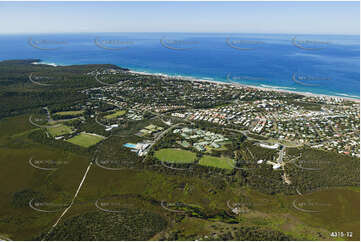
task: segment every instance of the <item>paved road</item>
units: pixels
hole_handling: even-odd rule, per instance
[[[167,129],[162,132],[162,133],[158,135],[156,139],[154,140],[153,144],[150,145],[147,149],[148,152],[154,144],[155,144],[166,134],[174,128],[180,125],[184,125],[184,123],[178,123],[176,124],[175,124],[171,126]],[[147,152],[147,154],[144,158],[143,161],[147,158],[148,154]]]

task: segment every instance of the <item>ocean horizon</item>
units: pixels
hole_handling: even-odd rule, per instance
[[[133,71],[174,76],[182,76],[191,78],[264,87],[271,87],[276,89],[307,93],[353,98],[360,98],[360,37],[355,35],[308,35],[274,34],[175,33],[95,33],[91,34],[34,34],[0,35],[0,60],[23,59],[41,59],[43,64],[66,65],[89,64],[113,64]]]

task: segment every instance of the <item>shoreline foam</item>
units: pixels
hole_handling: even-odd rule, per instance
[[[282,87],[262,84],[260,86],[245,84],[234,82],[228,82],[218,81],[211,78],[198,78],[190,76],[176,75],[171,75],[163,73],[155,73],[143,71],[138,71],[128,68],[130,73],[138,74],[143,75],[149,75],[167,78],[175,78],[181,80],[195,81],[206,82],[217,84],[228,85],[232,85],[245,88],[252,88],[264,91],[272,91],[288,93],[293,94],[297,94],[305,96],[314,97],[336,98],[340,98],[344,100],[360,103],[360,98],[355,98],[357,97],[352,95],[341,93],[335,93],[340,95],[339,96],[335,95],[322,94],[318,94],[309,92],[295,91],[288,89],[295,89],[290,87]],[[38,62],[31,63],[33,64],[41,64],[48,65],[56,67],[57,66],[67,66],[64,64],[49,63],[47,62],[42,61]],[[120,68],[126,68],[125,66]],[[68,65],[73,65],[72,63]],[[119,67],[121,66],[116,65]]]
[[[201,79],[193,77],[187,76],[175,75],[171,75],[160,73],[153,73],[141,71],[137,71],[131,70],[129,72],[131,73],[145,75],[149,75],[162,77],[169,78],[175,78],[181,80],[195,81],[202,82],[206,82],[223,85],[232,85],[245,88],[252,88],[264,91],[271,91],[287,93],[293,94],[297,94],[310,97],[315,97],[334,98],[338,98],[359,103],[360,103],[360,99],[354,96],[346,94],[338,94],[341,96],[322,94],[317,94],[309,92],[303,92],[299,91],[287,90],[287,88],[290,89],[294,89],[294,88],[274,86],[261,84],[261,86],[250,85],[248,84],[243,84],[235,82],[230,82],[232,83],[213,80],[209,80],[209,78],[205,78]]]

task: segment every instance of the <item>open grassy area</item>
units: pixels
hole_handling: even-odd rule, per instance
[[[280,194],[270,195],[263,194],[250,188],[227,186],[223,189],[219,189],[211,179],[163,173],[144,169],[125,169],[113,172],[94,165],[93,164],[74,204],[60,222],[59,227],[65,222],[70,221],[75,217],[83,216],[90,212],[100,212],[93,203],[100,198],[104,201],[113,201],[112,209],[119,209],[118,203],[123,208],[140,209],[161,215],[171,219],[168,228],[163,232],[179,231],[178,239],[199,239],[198,235],[205,235],[209,236],[213,233],[218,234],[239,231],[245,226],[258,226],[257,228],[281,231],[299,240],[359,240],[359,206],[360,196],[358,187],[336,188],[319,191],[301,196]],[[47,233],[61,213],[43,213],[30,209],[28,205],[29,196],[23,196],[23,207],[13,207],[14,194],[29,189],[42,195],[45,203],[54,204],[64,204],[69,202],[77,189],[91,158],[91,157],[66,152],[54,146],[37,143],[26,137],[35,128],[27,122],[28,116],[20,116],[11,118],[0,120],[0,163],[3,168],[0,172],[0,176],[9,183],[0,192],[1,198],[0,203],[0,234],[13,240],[29,240],[42,233]],[[195,215],[203,213],[211,218],[208,219],[192,216],[187,216],[178,222],[171,218],[176,214],[165,209],[160,205],[160,201],[164,201],[169,204],[179,202],[199,208],[200,212],[192,210]],[[51,172],[39,170],[29,165],[28,161],[31,156],[35,160],[43,160],[68,161],[63,165],[59,166],[58,170]],[[242,203],[250,209],[245,213],[234,215],[241,223],[233,224],[225,223],[223,217],[223,211],[233,214],[227,203],[232,205],[236,203]],[[345,231],[353,232],[353,238],[329,237],[331,231]],[[301,208],[321,211],[317,213],[310,213],[299,211],[292,206],[295,199],[299,199],[296,204]],[[111,142],[115,147],[123,142],[120,137]],[[162,149],[170,150],[173,157],[177,150],[184,154],[189,151],[173,149]],[[182,210],[186,208],[169,205],[169,208]],[[128,219],[123,222],[127,225],[135,220]],[[39,205],[39,208],[53,210],[51,206],[44,207]],[[138,138],[125,140],[134,143]],[[209,156],[213,159],[225,159]],[[107,152],[112,149],[106,149],[102,152]],[[91,220],[83,220],[85,224]],[[111,196],[113,200],[106,200]],[[210,193],[211,189],[217,192]]]
[[[48,132],[54,137],[56,136],[60,136],[65,134],[69,134],[73,132],[73,129],[71,127],[64,125],[61,124],[61,125],[54,127],[47,128]]]
[[[84,110],[80,110],[78,111],[66,111],[54,113],[54,115],[65,116],[70,115],[74,116],[76,115],[80,115],[84,113]]]
[[[109,119],[115,118],[121,116],[125,114],[126,112],[125,110],[121,110],[116,112],[105,116],[104,118]]]
[[[58,213],[43,213],[35,211],[29,207],[28,203],[32,196],[24,196],[17,199],[17,205],[16,207],[14,201],[15,194],[20,194],[24,191],[31,191],[44,197],[44,202],[55,203],[67,203],[74,194],[77,188],[90,159],[86,154],[82,155],[74,154],[52,146],[36,143],[28,137],[35,129],[31,124],[27,122],[29,116],[18,116],[0,120],[0,164],[2,168],[0,171],[0,177],[8,182],[8,186],[3,186],[0,192],[1,199],[0,202],[0,237],[4,237],[13,240],[30,240],[36,235],[47,229],[49,225],[54,223],[59,215]],[[51,172],[37,169],[31,166],[28,161],[31,157],[33,160],[62,162],[56,171]],[[49,207],[43,209],[54,209]]]
[[[87,148],[96,144],[105,138],[102,138],[104,137],[89,134],[85,133],[82,133],[68,140],[67,141],[73,144],[81,146]]]
[[[169,148],[167,149],[162,149],[155,152],[155,157],[160,160],[164,162],[177,163],[190,163],[194,162],[196,158],[196,154],[192,152],[184,150],[178,149]]]
[[[211,156],[205,155],[207,156],[203,156],[199,162],[199,164],[205,166],[209,166],[224,169],[232,169],[234,168],[230,165],[233,163],[233,160],[228,158],[221,157],[217,157]]]

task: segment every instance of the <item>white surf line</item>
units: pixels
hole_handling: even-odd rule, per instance
[[[51,233],[54,228],[55,228],[62,218],[64,216],[74,203],[75,200],[81,188],[90,169],[92,165],[92,162],[90,162],[89,166],[88,166],[86,171],[78,188],[70,204],[64,211],[60,216],[56,222],[52,227],[48,233],[42,240],[43,242],[47,236]]]

